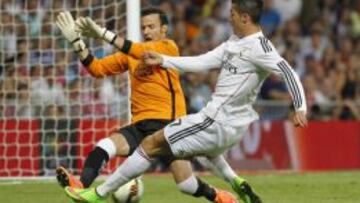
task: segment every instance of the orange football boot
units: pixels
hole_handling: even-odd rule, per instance
[[[239,202],[235,196],[231,193],[224,190],[222,190],[216,189],[216,192],[215,203],[239,203]]]
[[[76,178],[75,177],[75,176],[68,172],[64,167],[61,166],[57,168],[56,171],[57,176],[56,177],[59,184],[64,188],[68,186],[74,188],[82,189],[84,188],[82,182]]]

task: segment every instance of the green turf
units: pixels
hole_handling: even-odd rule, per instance
[[[265,203],[360,203],[360,172],[340,172],[338,173],[293,174],[277,174],[277,173],[265,175],[246,175],[246,177],[259,193],[263,199]],[[14,184],[0,180],[0,203],[65,203],[70,202],[58,185],[54,182],[27,182]],[[191,203],[200,202],[204,203],[208,201],[185,196],[178,191],[170,176],[155,176],[147,175],[144,180],[145,186],[145,193],[142,203]],[[229,190],[229,187],[220,180],[211,176],[202,177],[212,184]]]

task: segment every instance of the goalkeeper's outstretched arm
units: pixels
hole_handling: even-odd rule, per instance
[[[118,49],[124,53],[128,53],[129,50],[131,45],[130,41],[128,41],[109,30],[104,27],[102,27],[95,23],[92,19],[88,17],[84,18],[85,17],[79,17],[76,21],[76,26],[75,30],[83,36],[88,37],[95,38],[99,38],[104,40],[114,46]]]
[[[69,12],[61,12],[57,18],[56,24],[61,31],[63,35],[73,46],[78,55],[80,60],[90,73],[93,77],[104,77],[108,75],[112,75],[127,71],[126,70],[128,59],[126,55],[120,53],[106,57],[102,59],[97,59],[96,57],[92,56],[89,50],[86,45],[81,38],[79,33],[76,31],[76,27],[75,22],[73,18]]]
[[[76,32],[81,33],[81,35],[85,37],[98,38],[102,39],[109,43],[122,52],[131,56],[138,59],[141,59],[146,51],[154,51],[162,53],[174,53],[173,47],[176,47],[176,45],[168,47],[169,43],[174,43],[170,40],[165,39],[163,40],[155,41],[140,43],[135,43],[122,37],[105,28],[100,26],[94,22],[91,18],[87,17],[80,17],[75,22],[76,26],[75,28]],[[178,53],[178,50],[174,51]]]

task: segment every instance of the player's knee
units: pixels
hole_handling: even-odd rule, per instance
[[[153,136],[149,136],[147,137],[142,141],[141,146],[143,150],[149,157],[154,157],[155,155],[155,153],[157,146],[156,140]]]
[[[109,138],[112,140],[116,147],[116,155],[119,156],[128,156],[130,153],[130,147],[125,137],[121,134],[117,133],[112,133]]]
[[[116,146],[114,142],[109,138],[105,138],[103,139],[102,139],[98,142],[96,146],[101,148],[103,150],[108,154],[109,158],[110,159],[114,157],[115,157],[116,153]]]

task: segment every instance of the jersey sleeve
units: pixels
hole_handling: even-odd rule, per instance
[[[142,59],[143,55],[146,51],[152,51],[164,54],[173,56],[177,56],[179,51],[178,52],[178,48],[175,43],[171,40],[166,39],[164,40],[155,41],[140,43],[132,43],[128,53],[131,56],[137,59]]]
[[[272,45],[266,45],[262,44],[261,47],[257,47],[258,49],[255,48],[255,50],[252,55],[252,59],[256,66],[264,69],[280,77],[284,80],[291,95],[296,112],[297,111],[307,111],[306,101],[303,86],[297,74],[289,64],[289,63],[280,56]]]
[[[163,62],[162,66],[166,68],[175,68],[184,71],[188,71],[193,72],[205,70],[215,68],[220,68],[220,67],[222,63],[222,56],[223,58],[225,44],[224,43],[219,46],[213,50],[206,53],[198,56],[188,57],[174,57],[163,55]]]
[[[94,58],[91,63],[87,66],[87,69],[92,76],[100,78],[106,76],[118,74],[127,71],[128,61],[128,56],[120,52],[117,53],[100,59]]]

